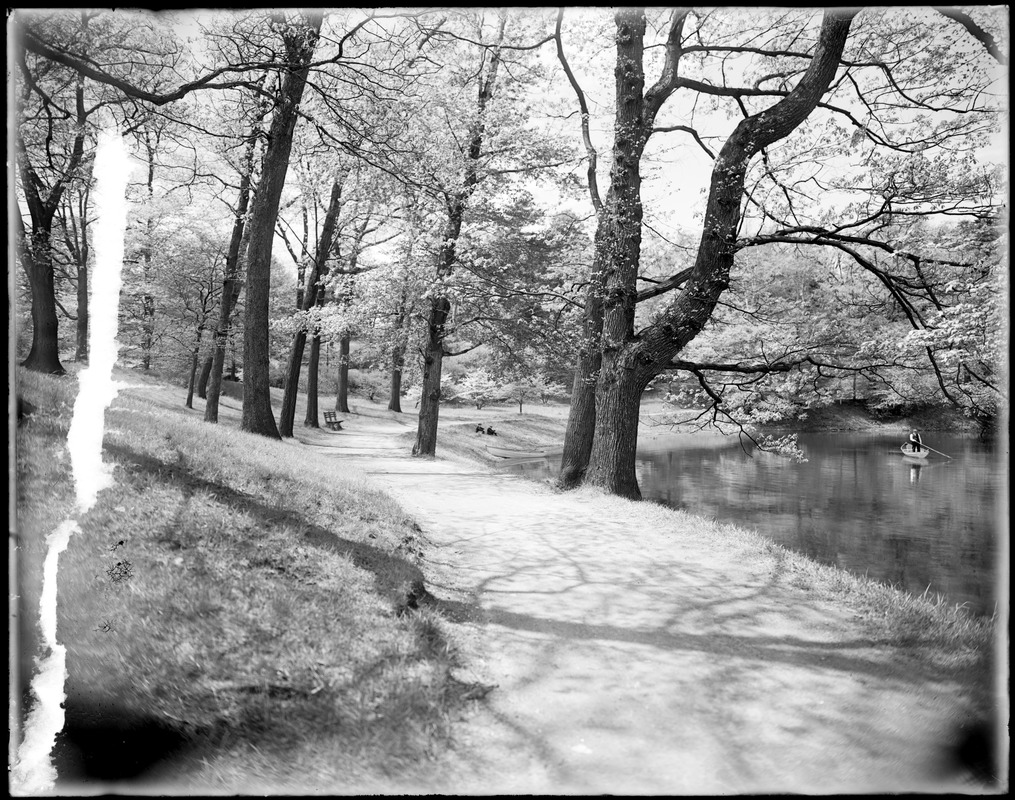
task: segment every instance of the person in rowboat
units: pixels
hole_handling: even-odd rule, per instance
[[[909,437],[909,442],[913,452],[920,452],[922,449],[922,439],[918,431],[914,428]]]

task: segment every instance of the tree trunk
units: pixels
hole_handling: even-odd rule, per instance
[[[63,237],[67,252],[75,266],[75,275],[74,280],[76,297],[75,332],[75,350],[74,361],[87,364],[88,358],[88,261],[89,254],[87,230],[88,224],[88,192],[87,187],[78,192],[77,213],[73,199],[67,192],[65,213],[60,215]],[[87,184],[88,178],[83,176],[82,181]]]
[[[307,311],[315,305],[322,306],[324,298],[324,291],[321,285],[322,279],[327,273],[326,262],[332,247],[341,205],[341,191],[343,179],[339,177],[333,181],[329,203],[308,282],[304,290],[299,293],[300,310]],[[287,370],[280,422],[282,436],[291,437],[293,433],[298,386],[302,367],[302,357],[308,332],[300,331],[294,339]]]
[[[390,382],[390,392],[388,410],[400,413],[402,412],[400,401],[402,377],[402,371],[404,363],[404,347],[395,346],[392,353],[392,358]]]
[[[311,338],[311,343],[308,366],[307,395],[307,404],[304,427],[319,428],[318,410],[319,396],[319,368],[321,339],[319,335],[315,334]]]
[[[350,343],[350,337],[347,333],[341,335],[340,340],[338,384],[337,388],[336,405],[336,410],[345,413],[350,413],[348,402],[348,387]]]
[[[641,499],[635,471],[638,427],[641,395],[647,382],[634,371],[625,369],[605,370],[596,390],[597,418],[594,442],[584,483],[599,487],[613,494],[633,499]]]
[[[204,419],[208,422],[217,422],[219,402],[226,350],[229,340],[233,314],[242,286],[239,276],[241,272],[241,261],[245,256],[249,239],[249,225],[245,224],[252,192],[256,146],[263,132],[263,121],[269,110],[267,102],[262,102],[253,120],[250,133],[247,138],[242,164],[234,223],[226,259],[218,321],[214,336],[214,348],[210,363],[209,378],[207,382],[207,400]],[[264,78],[257,84],[263,88]]]
[[[66,372],[59,359],[58,321],[55,297],[55,280],[52,262],[51,237],[49,228],[41,227],[33,231],[31,250],[26,246],[22,248],[22,262],[29,280],[32,300],[31,311],[33,327],[33,336],[31,350],[22,365],[27,369],[44,373],[62,375]],[[21,232],[23,238],[23,222]]]
[[[440,297],[432,300],[428,323],[428,335],[422,355],[423,359],[423,373],[419,407],[417,437],[412,452],[413,456],[431,457],[435,456],[440,404],[441,378],[444,349],[443,345],[445,324],[451,308],[450,302],[446,298]]]
[[[193,352],[189,372],[188,391],[185,403],[185,407],[193,409],[193,400],[195,393],[197,377],[197,367],[199,359],[199,354],[196,347]]]
[[[421,393],[419,405],[417,436],[412,451],[413,456],[434,458],[435,454],[439,415],[445,328],[451,309],[451,304],[448,298],[441,296],[432,298],[427,323],[427,338],[422,354],[423,363]],[[457,240],[460,234],[465,210],[465,197],[461,195],[449,210],[449,218],[437,258],[436,276],[439,280],[450,274],[454,264]]]
[[[391,369],[389,399],[388,409],[398,413],[402,413],[400,401],[406,344],[404,333],[408,315],[407,298],[403,287],[400,304],[397,309],[396,322],[391,355]]]
[[[316,13],[303,25],[290,27],[283,36],[289,61],[295,68],[286,74],[282,84],[268,136],[260,182],[251,213],[250,230],[250,243],[247,248],[247,295],[244,331],[244,402],[240,428],[273,439],[281,439],[271,405],[271,389],[268,378],[269,341],[268,332],[268,302],[271,283],[271,252],[275,236],[275,221],[278,216],[278,205],[285,182],[300,98],[307,83],[308,68],[321,31],[321,14]]]
[[[596,415],[593,440],[585,481],[626,497],[639,498],[640,494],[634,472],[634,464],[641,388],[634,390],[631,375],[618,363],[623,345],[633,337],[643,211],[640,195],[640,161],[648,134],[644,129],[644,98],[643,43],[645,20],[642,12],[626,9],[617,14],[617,63],[616,78],[617,112],[611,185],[600,226],[606,230],[596,252],[603,257],[603,287],[600,376],[595,392]],[[625,465],[614,474],[603,474],[603,464],[612,461]],[[631,459],[629,471],[625,459],[630,452]]]
[[[688,281],[665,313],[635,336],[633,325],[637,274],[635,239],[640,242],[640,201],[634,191],[640,181],[637,159],[622,138],[624,129],[618,124],[615,147],[614,181],[619,199],[628,189],[616,231],[617,253],[626,253],[607,274],[605,287],[602,366],[596,396],[596,427],[586,482],[632,499],[641,496],[634,473],[640,398],[644,389],[704,327],[728,285],[735,250],[746,171],[752,156],[791,133],[812,112],[835,76],[854,12],[827,11],[812,62],[796,87],[774,106],[740,121],[715,160],[698,253]],[[618,64],[641,64],[641,37],[635,27],[622,34],[622,12],[618,12]],[[637,87],[639,69],[617,69],[618,120],[621,106],[632,109],[640,105]],[[622,49],[637,46],[637,61],[632,52],[622,59]]]
[[[189,408],[193,408],[193,400],[195,389],[197,374],[197,367],[199,360],[200,346],[204,325],[198,326],[196,341],[193,349],[192,354],[187,397],[185,405]]]
[[[141,314],[141,369],[147,372],[151,369],[154,341],[156,305],[155,298],[148,290],[152,282],[152,239],[155,227],[154,220],[151,215],[154,197],[155,158],[160,136],[156,135],[153,143],[151,129],[143,128],[145,150],[147,157],[147,178],[146,183],[148,216],[146,220],[138,259],[141,265],[142,275],[142,292],[140,296]]]
[[[206,393],[207,397],[204,420],[208,422],[217,423],[226,352],[232,325],[232,316],[242,288],[242,283],[239,279],[242,258],[249,238],[249,227],[245,222],[251,194],[253,148],[255,141],[253,135],[248,142],[247,159],[247,171],[241,177],[237,208],[225,266],[218,319],[214,336],[214,347],[210,362]]]
[[[280,417],[280,432],[282,437],[292,437],[299,381],[307,336],[307,332],[302,330],[294,334],[287,363],[284,384],[283,402]]]
[[[606,253],[597,229],[595,257],[589,285],[586,293],[582,337],[575,370],[560,472],[556,484],[563,489],[570,489],[579,485],[584,478],[593,442],[596,416],[595,399],[596,384],[601,367],[601,352],[603,283],[605,274]],[[605,233],[606,226],[601,224],[601,228]]]
[[[89,319],[88,290],[88,271],[86,266],[78,266],[77,273],[77,309],[75,362],[88,363],[88,341]]]
[[[271,272],[271,256],[280,199],[288,167],[294,131],[298,118],[298,107],[304,91],[310,63],[319,37],[322,15],[319,11],[306,16],[303,26],[289,26],[283,35],[291,71],[286,74],[270,128],[260,182],[253,206],[250,223],[251,231],[247,254],[246,304],[245,308],[243,406],[240,429],[272,438],[281,438],[272,410],[269,380],[269,296]]]
[[[218,412],[225,361],[226,350],[228,345],[232,313],[239,296],[242,286],[235,273],[229,277],[229,263],[227,259],[227,276],[224,280],[219,311],[219,318],[215,333],[215,343],[210,366],[206,392],[207,396],[204,420],[207,422],[218,423]],[[242,236],[242,221],[240,224]]]
[[[644,98],[643,43],[645,21],[642,9],[627,8],[616,13],[617,68],[615,72],[616,111],[611,180],[605,203],[598,216],[594,261],[583,320],[583,337],[575,374],[561,469],[557,484],[562,488],[572,488],[585,479],[596,433],[598,420],[596,383],[604,368],[603,349],[616,347],[617,341],[623,341],[633,327],[635,297],[627,289],[631,274],[636,278],[640,255],[642,209],[640,197],[640,159],[648,136],[644,128]],[[615,309],[619,305],[624,310],[610,342],[605,341],[604,322],[607,307]]]
[[[75,361],[87,364],[89,356],[88,342],[89,324],[88,279],[88,264],[89,250],[87,230],[87,218],[89,193],[87,189],[81,193],[80,204],[80,223],[81,230],[80,243],[77,249],[78,258],[77,277],[77,301],[76,346]]]
[[[597,342],[595,352],[580,352],[574,376],[560,472],[556,483],[562,490],[577,487],[584,479],[593,442],[596,417],[595,402],[595,387],[601,360]]]
[[[202,367],[199,380],[197,386],[197,396],[202,399],[207,399],[207,393],[208,381],[211,373],[213,362],[213,356],[207,356]]]
[[[142,340],[141,344],[142,356],[141,368],[146,372],[151,369],[153,344],[154,340],[154,316],[155,312],[154,299],[151,295],[143,295],[142,300]],[[146,268],[146,283],[149,270]]]

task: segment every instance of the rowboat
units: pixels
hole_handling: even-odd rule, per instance
[[[910,443],[904,443],[900,448],[905,458],[907,458],[923,460],[928,458],[930,451],[924,448],[919,451],[915,451]]]
[[[487,445],[486,450],[492,456],[499,458],[542,458],[552,454],[552,451],[545,449],[539,449],[525,450],[494,445]]]

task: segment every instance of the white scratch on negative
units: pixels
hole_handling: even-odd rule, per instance
[[[114,130],[100,134],[93,172],[97,179],[93,196],[97,217],[93,229],[93,251],[95,255],[90,302],[89,365],[79,376],[79,388],[68,438],[76,496],[78,517],[92,508],[100,491],[113,483],[111,471],[102,461],[101,451],[105,410],[117,395],[111,372],[117,355],[116,337],[127,212],[126,187],[132,164],[121,136]],[[11,793],[30,794],[48,793],[53,789],[57,776],[51,757],[54,742],[64,723],[66,649],[57,642],[57,585],[59,556],[67,547],[71,536],[79,531],[77,519],[67,519],[48,538],[40,605],[40,627],[45,655],[37,658],[37,671],[31,683],[36,702],[28,719],[12,776]]]

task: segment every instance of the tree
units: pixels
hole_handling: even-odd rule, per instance
[[[63,242],[69,257],[68,270],[73,270],[73,280],[76,291],[76,337],[75,362],[88,362],[88,334],[89,328],[88,283],[90,249],[88,234],[90,222],[90,175],[83,175],[81,181],[68,189],[58,214],[58,219],[62,234]]]
[[[333,179],[326,215],[310,271],[307,276],[305,286],[302,290],[302,306],[300,310],[305,313],[318,303],[319,298],[323,293],[322,282],[326,276],[326,262],[333,245],[341,203],[344,174]],[[294,335],[288,363],[281,416],[281,430],[282,436],[292,437],[297,393],[307,334],[306,328],[302,327]]]
[[[477,409],[482,409],[484,405],[488,404],[504,394],[503,386],[498,382],[488,370],[482,368],[468,371],[464,378],[460,380],[453,386],[457,396],[468,400],[475,405]]]
[[[259,141],[264,135],[263,126],[271,107],[263,97],[250,113],[249,132],[244,140],[241,158],[236,168],[239,179],[233,211],[233,223],[226,258],[216,326],[214,332],[214,348],[207,370],[207,377],[202,371],[202,381],[206,386],[206,392],[198,392],[206,398],[204,421],[214,423],[218,421],[218,412],[226,350],[229,343],[233,315],[242,287],[241,281],[249,236],[248,215],[255,186],[256,154]],[[263,89],[267,80],[267,75],[263,75],[256,86]]]
[[[162,340],[174,327],[179,298],[179,277],[191,275],[193,265],[204,260],[194,243],[214,243],[214,236],[208,236],[207,225],[215,222],[207,213],[193,215],[194,172],[180,155],[180,131],[174,129],[175,123],[160,116],[148,115],[137,120],[133,129],[144,168],[135,172],[141,179],[128,185],[129,212],[123,273],[123,289],[119,305],[120,315],[119,335],[123,344],[120,357],[132,360],[145,372],[156,368]]]
[[[375,285],[362,291],[362,295],[374,298],[384,298],[390,301],[372,315],[369,326],[380,349],[379,360],[386,365],[390,372],[388,410],[401,413],[401,398],[406,357],[412,336],[411,321],[421,313],[419,309],[425,290],[420,276],[414,268],[421,256],[419,251],[422,243],[424,222],[420,213],[421,207],[417,194],[406,188],[402,223],[403,231],[396,261],[383,270],[378,270],[366,278]]]
[[[88,121],[91,111],[86,106],[84,77],[70,74],[41,59],[33,58],[18,43],[16,53],[21,86],[18,99],[21,112],[16,133],[16,154],[20,184],[31,222],[31,233],[27,230],[19,209],[16,235],[19,259],[28,277],[31,290],[33,334],[31,349],[23,364],[27,369],[56,374],[65,373],[59,357],[58,323],[56,297],[53,231],[54,220],[68,186],[86,166],[86,145],[89,141]],[[87,38],[88,14],[82,11],[79,24],[51,24],[54,34],[71,40]]]
[[[164,63],[176,50],[176,41],[170,30],[155,33],[139,16],[82,10],[75,13],[19,10],[16,15],[14,45],[19,113],[15,139],[20,193],[31,220],[31,234],[26,230],[22,219],[17,222],[18,255],[30,283],[32,300],[33,342],[24,366],[34,370],[61,374],[54,269],[57,259],[52,224],[68,190],[88,185],[96,119],[116,122],[122,132],[131,132],[144,112],[118,92],[110,90],[105,73],[81,65],[110,63],[157,90],[164,80]],[[87,325],[87,264],[79,261],[78,288],[79,356],[83,354],[80,342]],[[88,255],[79,238],[73,253]],[[87,223],[77,236],[86,236]]]
[[[441,240],[436,259],[434,274],[437,290],[432,293],[426,320],[426,338],[421,351],[423,367],[420,406],[416,439],[412,449],[413,456],[431,457],[435,456],[441,393],[441,376],[445,347],[445,331],[452,305],[450,300],[438,287],[451,275],[456,259],[456,249],[468,203],[480,180],[480,159],[483,151],[486,111],[494,93],[501,56],[500,48],[496,44],[489,53],[484,50],[476,76],[479,86],[474,113],[470,111],[470,122],[466,148],[461,154],[462,177],[459,184],[446,190],[446,211]],[[507,17],[502,13],[495,40],[498,44],[503,41]]]
[[[435,454],[444,358],[464,352],[451,346],[463,239],[470,231],[480,194],[490,198],[513,181],[519,184],[549,170],[554,149],[543,132],[525,123],[530,101],[523,95],[530,85],[523,80],[539,72],[539,61],[530,54],[550,38],[533,41],[533,24],[527,19],[512,19],[509,27],[507,12],[497,12],[492,22],[483,10],[444,15],[434,24],[426,14],[415,21],[423,37],[418,50],[427,49],[426,65],[438,63],[444,67],[436,80],[422,69],[413,95],[405,97],[399,117],[399,151],[393,151],[383,165],[410,190],[416,210],[409,212],[423,221],[420,248],[431,250],[432,274],[424,278],[423,338],[413,350],[418,350],[422,381],[414,455],[430,458]],[[392,348],[394,382],[400,382],[403,365],[398,358],[400,348]],[[543,23],[536,17],[535,28]]]
[[[350,222],[352,229],[345,243],[340,242],[339,246],[343,252],[337,253],[338,259],[334,274],[336,278],[333,302],[342,306],[347,306],[353,302],[354,283],[357,275],[365,269],[360,266],[360,257],[369,245],[366,241],[368,234],[376,230],[379,225],[373,224],[374,204],[371,200],[362,211],[357,208],[357,215]],[[337,385],[335,410],[345,413],[350,413],[348,402],[350,355],[352,331],[347,325],[338,331],[339,351],[339,369]],[[320,342],[320,331],[315,336],[315,341]]]
[[[1001,369],[1006,357],[1003,346],[1007,317],[1005,298],[1009,296],[1004,258],[1000,248],[1004,243],[1003,235],[995,225],[973,222],[964,222],[931,233],[941,250],[953,252],[953,257],[971,258],[973,267],[964,275],[957,276],[940,287],[943,301],[929,314],[924,327],[917,327],[908,332],[900,346],[912,359],[926,357],[932,362],[942,392],[952,404],[978,422],[984,435],[995,432],[1003,410],[1008,405],[1008,395]]]
[[[530,192],[513,187],[503,193],[477,198],[470,215],[471,225],[459,242],[459,267],[454,284],[455,320],[448,336],[459,350],[481,345],[500,377],[516,369],[550,372],[561,377],[568,373],[576,350],[573,331],[580,309],[580,293],[573,276],[587,270],[589,243],[580,221],[567,212],[550,213],[537,206]]]
[[[268,369],[268,305],[272,246],[281,193],[284,185],[298,112],[311,62],[319,38],[323,14],[312,13],[292,23],[278,21],[289,67],[282,81],[270,128],[257,192],[251,209],[249,242],[247,247],[246,276],[246,321],[244,335],[244,366],[242,430],[280,439],[271,405]]]
[[[268,298],[270,289],[271,251],[275,219],[288,166],[293,133],[298,117],[298,109],[320,33],[323,15],[314,13],[309,15],[296,14],[290,21],[282,14],[273,15],[270,26],[281,38],[285,57],[279,64],[284,74],[267,139],[260,185],[250,213],[250,235],[246,253],[246,324],[244,328],[244,357],[245,371],[243,412],[241,428],[272,437],[279,437],[271,407],[268,380]],[[264,60],[245,61],[242,55],[254,41],[255,49],[263,44],[255,37],[246,37],[239,46],[240,58],[164,92],[162,78],[143,90],[131,82],[132,59],[111,60],[102,64],[80,48],[57,42],[46,31],[27,29],[23,38],[26,50],[50,62],[68,67],[80,75],[115,89],[131,99],[156,106],[171,104],[199,89],[228,89],[250,85],[245,74],[266,65]],[[270,48],[264,48],[255,56],[272,56]],[[158,48],[148,48],[141,52],[155,52]],[[340,43],[337,58],[342,56]]]
[[[708,368],[780,372],[808,362],[701,365],[676,357],[706,327],[728,286],[737,253],[746,247],[786,240],[842,249],[880,280],[907,312],[914,313],[905,288],[928,300],[933,288],[886,269],[860,251],[849,228],[870,223],[868,235],[858,237],[859,243],[906,260],[914,270],[919,258],[875,236],[904,195],[892,187],[868,181],[860,164],[835,189],[891,198],[887,203],[849,206],[836,197],[809,198],[803,186],[820,180],[806,165],[846,158],[847,151],[828,147],[827,120],[845,119],[860,139],[878,148],[895,149],[903,161],[913,161],[915,153],[960,140],[979,142],[989,126],[990,102],[969,85],[967,62],[937,73],[955,81],[946,91],[928,79],[929,62],[901,55],[894,43],[920,26],[910,19],[873,16],[865,25],[855,54],[842,56],[855,12],[827,11],[812,48],[802,48],[803,20],[791,13],[730,27],[725,10],[698,14],[675,12],[667,25],[659,80],[646,90],[644,72],[645,17],[641,10],[624,9],[616,13],[616,113],[610,188],[598,211],[595,260],[585,309],[585,355],[576,372],[561,484],[569,487],[582,480],[623,496],[639,497],[634,468],[639,401],[646,386],[665,370],[678,369],[704,374]],[[640,329],[635,326],[637,304],[650,294],[637,288],[643,218],[640,169],[647,142],[654,133],[686,132],[713,163],[697,252],[690,270],[680,270],[664,283],[671,301]],[[728,102],[740,119],[716,153],[694,126],[656,124],[662,105],[680,89],[714,103]],[[943,203],[914,185],[931,186],[924,178],[910,182],[912,205],[902,213],[943,213],[956,194]],[[704,78],[683,76],[680,65],[694,61]],[[803,125],[808,136],[774,147]],[[949,42],[937,40],[932,49],[944,59],[949,53]],[[926,124],[922,112],[943,112],[936,123]],[[849,106],[853,102],[869,114],[865,124]],[[979,213],[976,200],[957,206],[970,213]],[[901,103],[914,110],[909,116],[895,113]],[[974,176],[979,183],[975,197],[983,197],[983,176]],[[749,224],[759,227],[757,234],[744,231]],[[741,30],[753,41],[738,41]],[[874,52],[884,46],[890,58]],[[893,167],[896,183],[903,172]]]
[[[178,299],[181,304],[179,311],[179,330],[169,334],[182,344],[186,343],[189,334],[193,337],[190,352],[190,361],[188,370],[186,407],[193,408],[193,399],[196,387],[198,367],[204,333],[209,326],[216,304],[221,302],[220,294],[222,290],[221,281],[224,259],[211,236],[198,236],[196,242],[198,246],[191,257],[178,265],[178,269],[171,273],[171,280],[176,290],[171,296]]]
[[[523,413],[523,402],[531,398],[536,398],[545,404],[553,396],[560,397],[565,395],[567,390],[564,385],[556,382],[544,372],[517,367],[509,376],[511,380],[504,388],[504,394],[518,403],[518,414]]]

